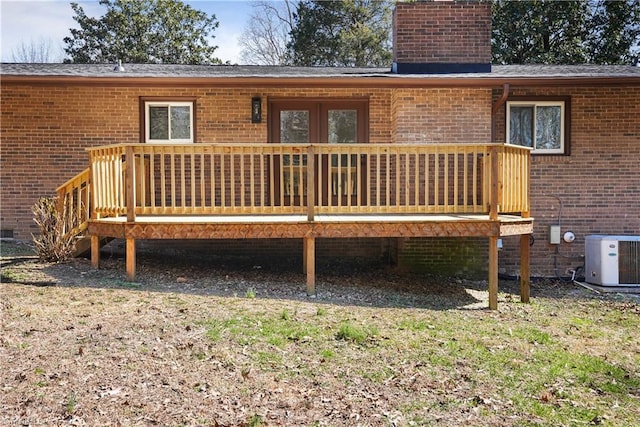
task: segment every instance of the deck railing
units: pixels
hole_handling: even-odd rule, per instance
[[[527,216],[529,209],[529,177],[530,149],[500,144],[188,144],[182,145],[121,144],[88,149],[90,155],[93,215],[97,217],[124,215],[131,221],[138,215],[284,214],[306,214],[311,221],[316,214],[373,213],[483,213],[495,216],[499,213],[518,213]]]
[[[527,218],[530,210],[529,187],[530,189],[530,161],[531,149],[510,145],[502,145],[498,150],[498,164],[496,167],[499,173],[498,180],[498,185],[499,191],[497,203],[498,213],[502,212],[509,213],[520,213]]]
[[[63,222],[63,234],[76,236],[86,230],[87,226],[87,222],[90,217],[90,169],[86,169],[57,188],[57,206],[58,210],[61,214]]]

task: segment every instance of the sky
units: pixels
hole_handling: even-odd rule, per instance
[[[13,62],[13,52],[23,43],[29,44],[32,40],[36,43],[50,41],[53,50],[60,59],[64,58],[64,47],[63,38],[70,34],[69,28],[78,27],[73,18],[73,12],[70,6],[70,0],[0,0],[0,36],[1,40],[0,59],[4,62]],[[213,44],[219,46],[215,53],[223,62],[240,63],[240,50],[238,39],[243,30],[251,12],[251,2],[247,0],[186,0],[189,5],[210,15],[214,13],[220,25],[214,32]],[[104,14],[104,9],[95,1],[77,1],[83,8],[87,16],[99,17]]]

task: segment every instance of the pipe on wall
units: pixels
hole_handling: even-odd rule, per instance
[[[500,97],[492,107],[491,120],[491,142],[495,142],[496,134],[496,121],[495,116],[497,112],[505,103],[509,95],[510,88],[509,83],[503,83],[503,91]]]

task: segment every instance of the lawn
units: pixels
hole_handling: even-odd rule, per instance
[[[597,295],[570,283],[548,282],[533,284],[531,305],[518,302],[517,283],[501,283],[498,311],[486,311],[487,290],[472,281],[456,280],[438,286],[420,277],[378,272],[372,276],[319,275],[318,298],[307,298],[282,276],[266,271],[239,272],[192,265],[189,277],[175,277],[164,271],[134,284],[123,281],[117,268],[92,271],[85,260],[68,265],[43,265],[32,259],[3,256],[1,295],[0,356],[0,425],[167,425],[172,426],[375,425],[458,425],[513,426],[637,425],[640,412],[640,309],[637,299],[615,295]],[[216,283],[203,279],[216,275]]]

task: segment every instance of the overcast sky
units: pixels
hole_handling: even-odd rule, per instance
[[[28,43],[32,40],[38,44],[41,40],[50,41],[53,49],[60,58],[64,58],[63,41],[64,36],[70,35],[69,28],[77,27],[70,4],[70,0],[0,0],[1,36],[0,58],[4,62],[11,62],[13,58],[13,52],[23,42]],[[215,54],[224,62],[239,63],[239,53],[238,38],[245,26],[246,21],[251,11],[251,3],[247,0],[196,0],[186,2],[194,8],[216,16],[220,26],[214,32],[215,38],[213,43],[218,46]],[[97,1],[79,1],[87,15],[97,17],[102,16],[105,10],[100,6]]]

